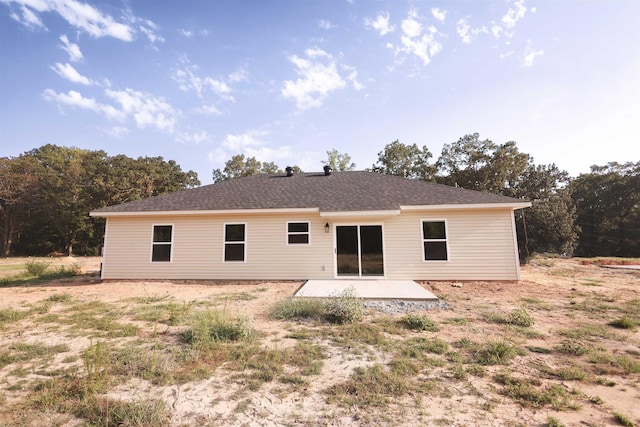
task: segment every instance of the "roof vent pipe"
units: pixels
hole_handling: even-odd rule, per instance
[[[286,176],[289,177],[293,176],[294,172],[293,174],[293,168],[289,166],[287,166],[285,170],[286,170]]]
[[[325,165],[324,168],[324,175],[327,176],[331,175],[332,169],[329,165]]]

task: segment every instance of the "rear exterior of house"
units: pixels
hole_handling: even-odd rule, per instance
[[[340,172],[331,174],[299,174],[295,176],[254,176],[92,211],[91,216],[106,216],[102,279],[145,279],[288,280],[355,278],[433,280],[519,280],[519,262],[513,210],[530,205],[520,200],[366,172]]]

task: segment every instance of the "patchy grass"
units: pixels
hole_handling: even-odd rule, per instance
[[[348,407],[356,406],[361,407],[377,406],[382,407],[387,406],[391,398],[397,398],[412,392],[417,388],[412,384],[405,375],[400,374],[397,370],[390,370],[379,364],[367,368],[357,367],[351,376],[346,382],[337,384],[329,388],[325,391],[329,403],[335,403],[341,406]]]
[[[423,331],[436,332],[440,330],[436,323],[423,314],[417,314],[409,313],[402,318],[399,323],[408,329],[415,331]]]
[[[320,319],[324,317],[326,312],[326,300],[319,298],[305,298],[291,297],[278,301],[271,310],[271,317],[278,320],[289,320],[312,319]]]
[[[633,330],[637,329],[639,323],[636,318],[632,318],[628,316],[624,316],[620,318],[607,323],[611,326],[621,329]]]
[[[613,412],[614,419],[615,419],[617,423],[626,427],[633,427],[636,425],[635,424],[630,418],[623,414],[618,412]]]

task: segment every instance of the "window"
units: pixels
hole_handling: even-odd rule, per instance
[[[171,262],[172,246],[172,225],[153,225],[153,232],[152,253],[151,262]]]
[[[448,260],[446,233],[445,221],[422,221],[423,245],[424,261],[444,261]]]
[[[225,224],[224,256],[224,262],[245,262],[246,237],[246,224]]]
[[[287,245],[305,244],[309,244],[309,222],[287,222]]]

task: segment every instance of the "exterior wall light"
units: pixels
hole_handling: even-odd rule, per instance
[[[326,223],[324,227],[325,231],[325,233],[329,233],[330,231],[330,227],[329,223]]]

